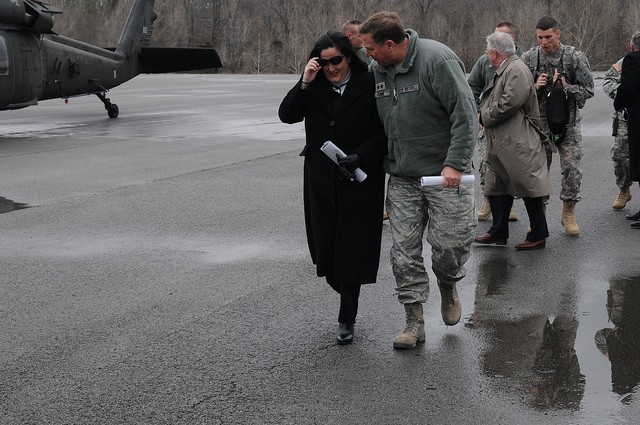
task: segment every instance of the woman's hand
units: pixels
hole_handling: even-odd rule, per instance
[[[318,73],[321,69],[321,68],[316,59],[318,58],[311,58],[306,65],[303,73],[302,80],[302,89],[306,88],[316,77]]]

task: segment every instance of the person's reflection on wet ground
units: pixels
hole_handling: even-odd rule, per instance
[[[580,367],[575,349],[575,344],[578,326],[578,320],[568,316],[560,316],[546,319],[543,332],[542,343],[539,347],[534,361],[534,383],[531,388],[531,392],[534,397],[533,401],[536,408],[544,409],[549,408],[565,408],[578,409],[584,394],[585,378],[580,372]]]
[[[609,320],[613,324],[614,328],[604,328],[597,331],[594,338],[596,346],[611,362],[611,378],[613,391],[623,396],[633,392],[635,387],[640,383],[640,277],[634,278],[615,278],[610,281],[610,287],[607,291],[607,309]]]
[[[500,302],[500,298],[511,299],[517,289],[508,283],[522,280],[519,274],[530,273],[527,267],[517,264],[513,259],[500,254],[499,256],[486,258],[478,266],[474,311],[465,323],[466,327],[486,332],[489,346],[481,363],[483,372],[486,376],[509,380],[508,387],[512,390],[520,391],[522,399],[534,408],[542,410],[555,409],[578,409],[584,395],[585,377],[581,373],[575,347],[578,325],[575,302],[575,282],[569,281],[558,287],[557,304],[550,309],[557,314],[551,317],[547,311],[527,315],[510,319],[511,311],[519,311],[507,302]]]
[[[479,263],[477,277],[475,292],[475,304],[473,312],[469,318],[464,322],[466,327],[476,327],[482,319],[482,315],[483,309],[481,305],[482,301],[485,297],[497,295],[501,293],[501,287],[507,283],[509,275],[509,267],[510,269],[509,259],[503,256],[496,256],[498,257],[489,258]]]

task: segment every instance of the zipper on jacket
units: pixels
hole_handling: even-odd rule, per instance
[[[398,101],[397,92],[397,74],[393,74],[393,104],[392,108],[393,118],[393,122],[396,135],[396,139],[397,138],[398,128],[398,122],[397,105]]]

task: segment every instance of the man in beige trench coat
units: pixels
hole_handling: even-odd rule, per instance
[[[498,70],[492,82],[485,91],[480,109],[480,120],[485,129],[487,144],[485,191],[490,203],[493,217],[493,224],[486,234],[475,237],[476,244],[505,245],[509,236],[508,218],[513,202],[513,197],[523,198],[529,218],[531,231],[527,234],[525,241],[514,246],[519,250],[544,249],[548,235],[548,229],[543,207],[543,199],[550,194],[549,185],[549,177],[545,151],[539,133],[535,127],[540,128],[540,119],[536,92],[530,71],[515,53],[513,38],[508,34],[496,32],[487,37],[487,54],[492,66]]]

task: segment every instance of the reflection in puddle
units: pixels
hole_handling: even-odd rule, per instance
[[[611,420],[623,412],[624,406],[636,403],[640,386],[640,277],[615,277],[608,281],[585,278],[578,281],[567,281],[559,291],[555,315],[539,314],[534,311],[523,317],[506,318],[494,310],[503,296],[508,299],[510,288],[503,282],[511,270],[507,260],[493,259],[484,272],[479,273],[476,291],[476,310],[466,326],[487,332],[489,344],[481,360],[481,367],[485,375],[494,379],[495,384],[511,393],[517,394],[524,404],[540,411],[561,410]],[[503,303],[505,310],[510,310],[510,306]]]
[[[494,344],[484,357],[483,368],[486,375],[499,377],[516,378],[522,386],[521,390],[528,404],[535,408],[544,410],[561,408],[578,409],[584,393],[585,378],[581,373],[577,355],[574,347],[577,333],[578,321],[568,316],[548,317],[540,315],[513,321],[500,321],[484,322],[483,326],[492,328]]]
[[[509,269],[513,267],[507,258],[500,256],[487,259],[479,264],[476,284],[475,297],[476,301],[488,296],[498,295],[502,293],[502,287],[509,282]],[[482,319],[482,312],[478,309],[474,309],[473,313],[465,320],[465,327],[476,327]]]
[[[578,325],[578,320],[565,316],[559,316],[555,318],[546,318],[542,335],[542,341],[536,353],[534,368],[535,373],[531,390],[534,406],[541,409],[554,408],[578,409],[584,393],[585,377],[580,372],[580,367],[575,347]]]
[[[0,214],[22,209],[28,208],[30,207],[26,204],[14,202],[3,197],[0,197]]]
[[[595,334],[594,340],[599,351],[608,358],[611,364],[611,378],[613,391],[624,397],[633,391],[635,386],[640,383],[640,278],[631,279],[627,278],[615,278],[610,281],[610,287],[607,291],[607,311],[609,320],[612,326],[598,330]]]

